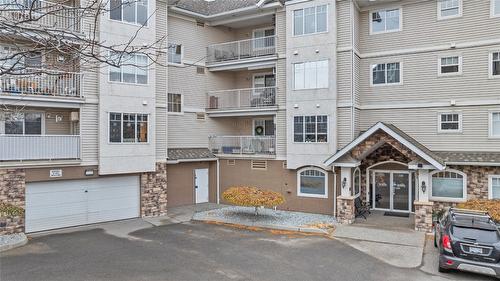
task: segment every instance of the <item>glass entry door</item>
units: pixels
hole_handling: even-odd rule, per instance
[[[373,178],[372,178],[374,189],[373,196],[374,208],[378,209],[409,212],[411,205],[411,173],[404,171],[373,171]]]

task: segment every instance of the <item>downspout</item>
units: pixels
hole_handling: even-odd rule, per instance
[[[220,204],[220,161],[218,157],[217,159],[217,174],[216,179],[217,191],[216,193],[217,197],[217,201],[216,199],[217,204]]]
[[[334,177],[334,190],[333,194],[334,202],[334,213],[333,215],[336,219],[337,215],[337,182],[337,178],[336,174],[335,167],[332,167],[332,169]]]
[[[354,64],[355,62],[354,57],[355,53],[354,48],[355,48],[354,41],[354,34],[355,30],[354,21],[354,5],[353,0],[351,0],[350,11],[350,15],[351,21],[350,19],[351,29],[351,140],[354,140],[355,136],[354,127],[355,129],[355,119],[354,121],[355,116],[354,95]]]

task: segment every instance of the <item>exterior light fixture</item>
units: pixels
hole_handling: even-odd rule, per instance
[[[347,183],[347,179],[345,177],[342,182],[342,189],[344,189],[345,188]]]
[[[421,185],[421,189],[424,194],[426,191],[426,182],[424,181],[422,181]]]

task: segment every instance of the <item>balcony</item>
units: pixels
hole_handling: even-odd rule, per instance
[[[0,94],[15,95],[27,95],[50,96],[80,97],[81,93],[80,89],[82,74],[78,73],[56,71],[50,70],[31,70],[34,74],[8,74],[0,76]],[[30,70],[25,71],[29,72]]]
[[[11,2],[3,2],[9,4],[0,4],[0,18],[14,22],[29,25],[35,27],[43,27],[51,29],[62,30],[69,32],[80,33],[81,31],[81,24],[80,20],[81,16],[77,7],[63,5],[59,3],[42,0],[34,1],[36,2],[16,0]]]
[[[0,161],[13,161],[36,160],[59,160],[80,159],[80,136],[76,135],[0,135]]]
[[[256,156],[262,157],[263,156],[274,157],[276,151],[275,136],[209,136],[209,148],[212,153],[216,155],[249,156],[247,157]]]
[[[208,92],[207,110],[207,114],[216,116],[219,115],[224,116],[229,113],[229,116],[235,116],[243,114],[246,115],[261,115],[270,114],[270,111],[274,111],[277,109],[276,104],[276,87],[264,87],[260,88],[255,88],[237,89]]]
[[[266,36],[268,37],[263,37],[217,44],[212,45],[207,48],[207,67],[224,64],[239,63],[246,63],[265,60],[276,59],[276,44],[277,36]]]

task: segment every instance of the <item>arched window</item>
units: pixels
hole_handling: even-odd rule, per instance
[[[446,201],[465,201],[467,197],[466,183],[467,181],[465,174],[459,171],[453,170],[448,170],[444,171],[439,171],[431,173],[432,178],[431,187],[431,199],[439,201],[439,200]]]
[[[353,196],[359,196],[361,189],[361,173],[359,168],[357,168],[353,173]]]
[[[320,169],[316,168],[306,168],[298,171],[298,179],[297,177],[298,188],[297,192],[298,196],[311,197],[324,198],[328,198],[328,179],[327,174]]]

